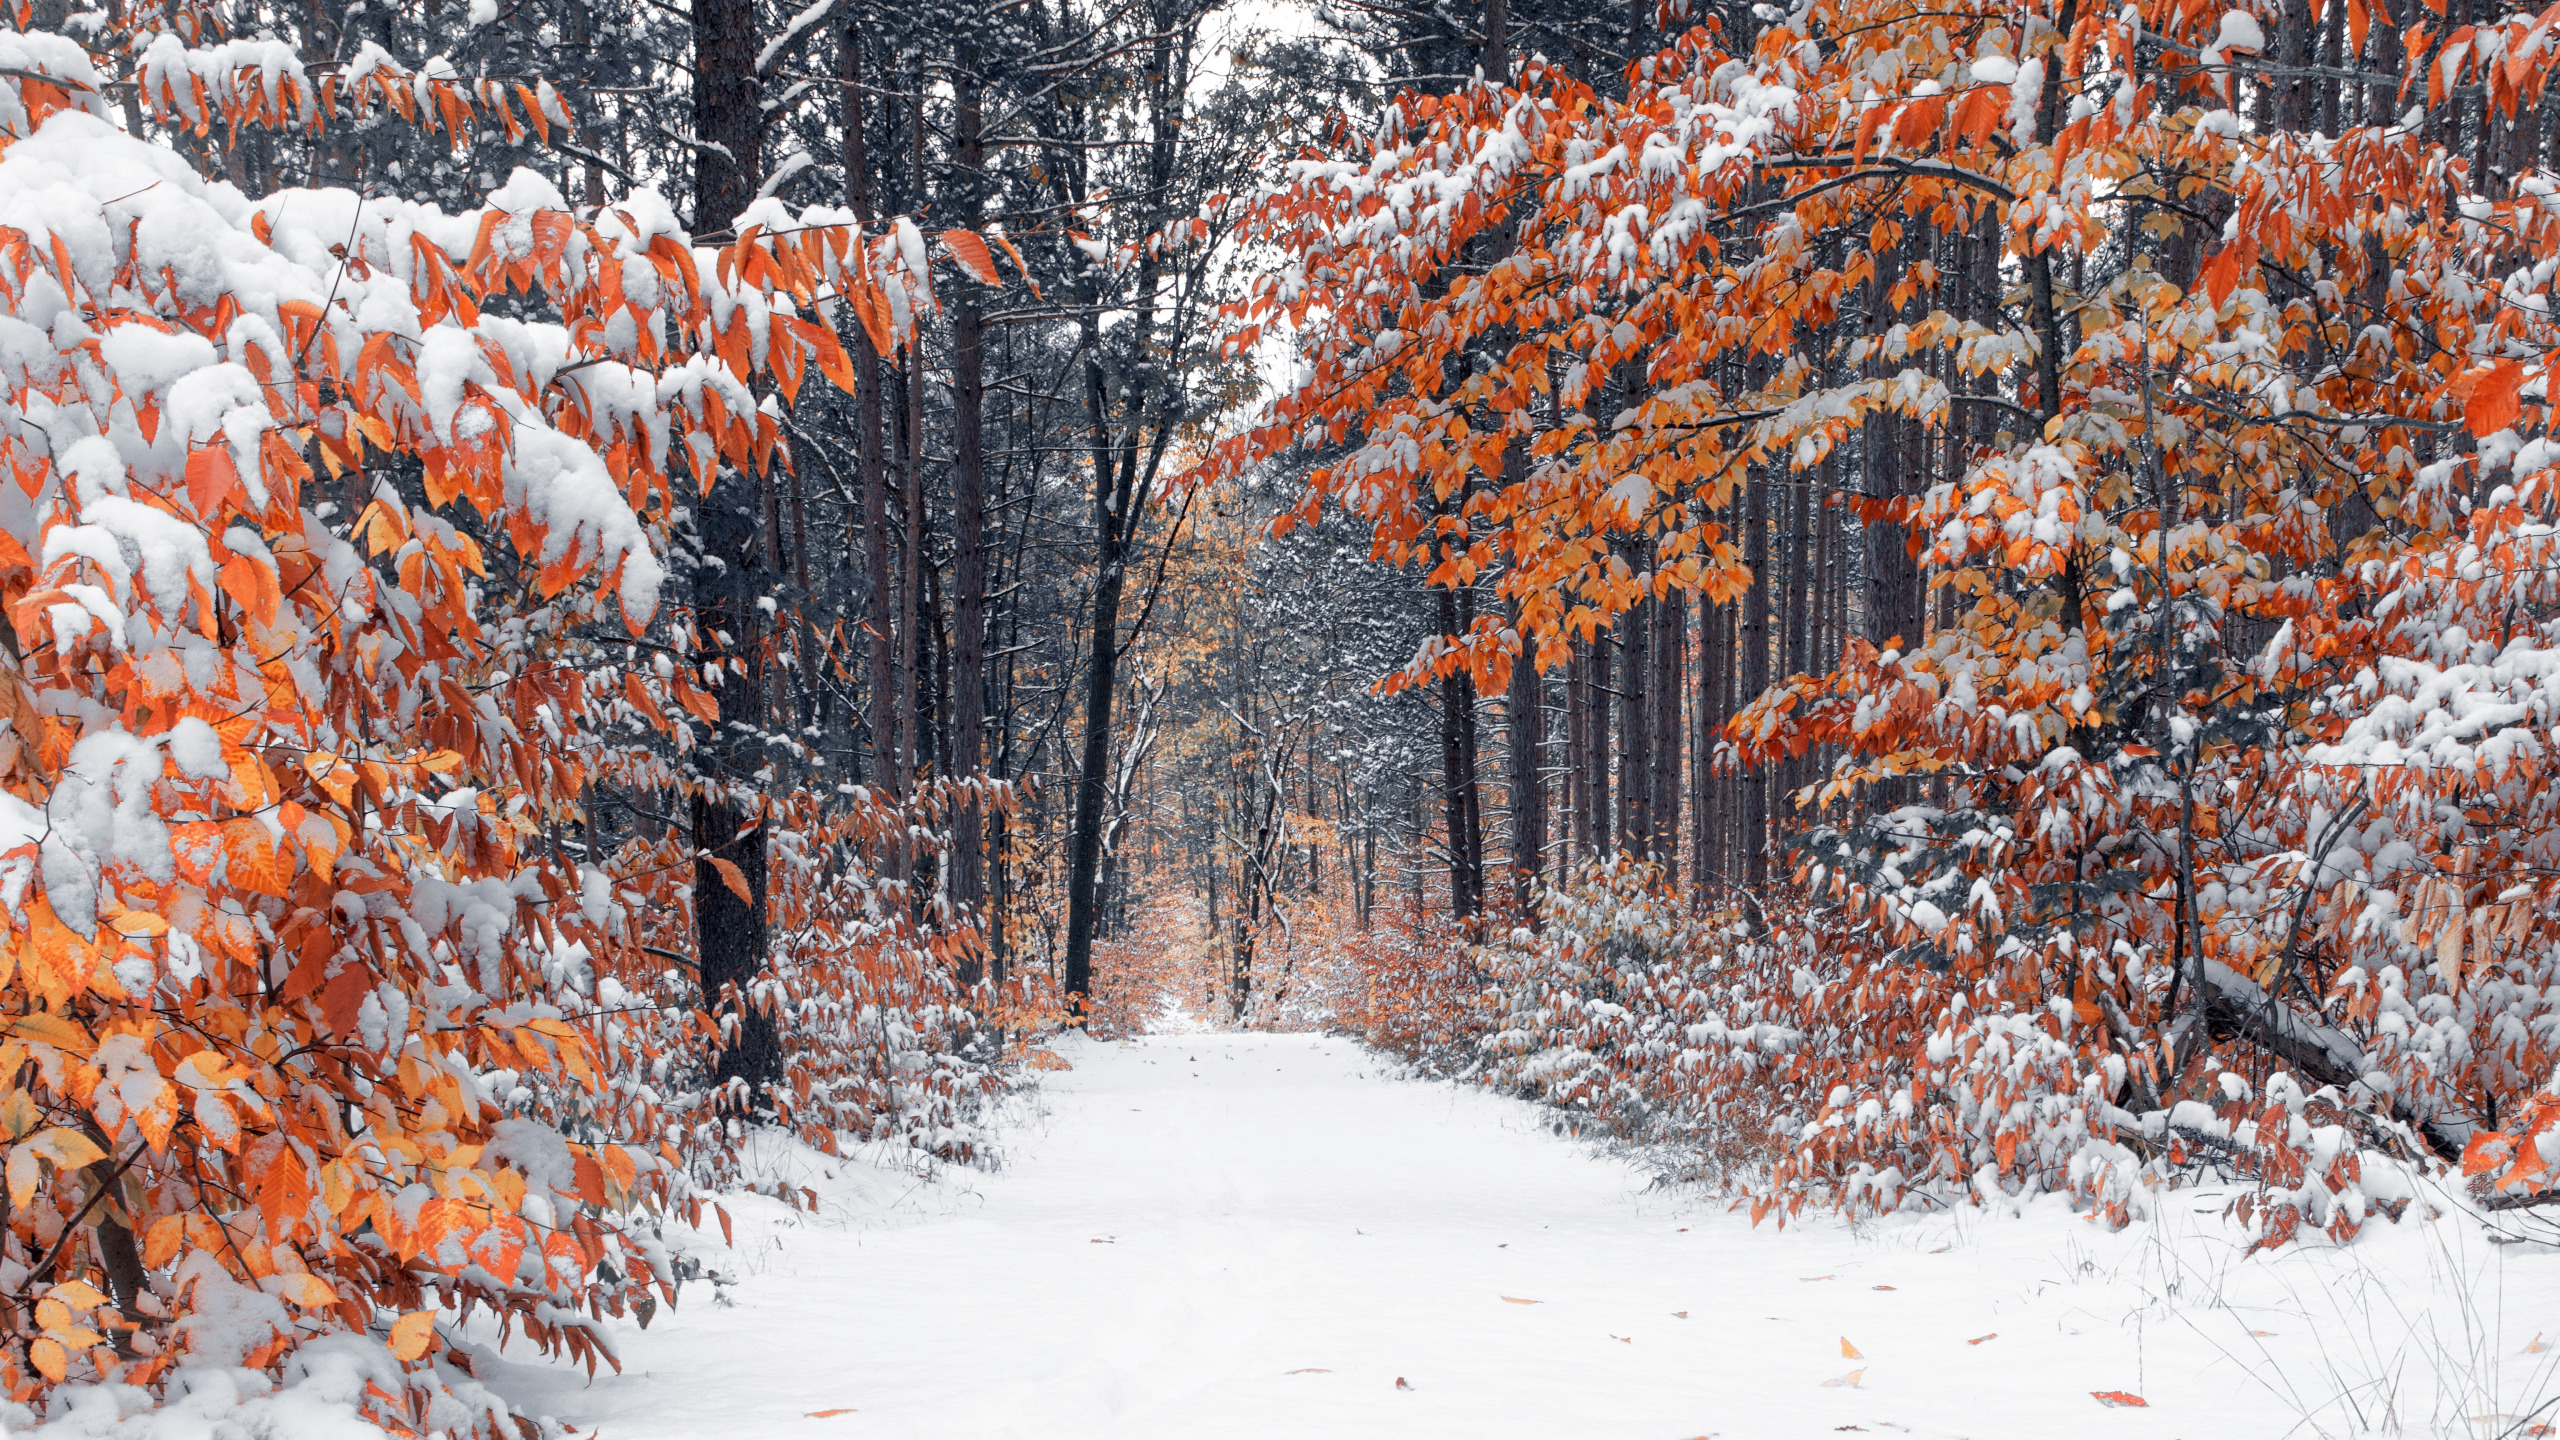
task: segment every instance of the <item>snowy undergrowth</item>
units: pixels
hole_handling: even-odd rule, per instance
[[[2517,1440],[2559,1415],[2560,1250],[2531,1238],[2554,1228],[2513,1214],[2481,1217],[2440,1189],[2347,1246],[2314,1237],[2269,1253],[2230,1211],[2241,1187],[2205,1184],[2158,1194],[2147,1221],[2110,1229],[2055,1196],[1849,1221],[1826,1215],[1755,1227],[1702,1186],[1655,1184],[1643,1154],[1557,1132],[1559,1114],[1466,1082],[1407,1078],[1393,1059],[1334,1038],[1193,1030],[1117,1044],[1062,1042],[1072,1068],[992,1117],[1008,1163],[988,1172],[940,1165],[893,1147],[833,1158],[773,1135],[747,1146],[752,1192],[663,1235],[689,1277],[675,1309],[612,1330],[626,1370],[590,1377],[519,1347],[474,1355],[478,1382],[554,1430],[615,1440],[733,1440],[743,1435],[1134,1440],[1473,1437],[1797,1437],[1841,1428],[1966,1440],[2082,1435],[2147,1440],[2433,1436]],[[48,1440],[375,1440],[351,1415],[364,1359],[321,1346],[299,1384],[276,1396],[204,1385],[150,1420],[114,1417],[94,1396],[36,1434]],[[2099,1393],[2143,1396],[2142,1408],[2108,1408]]]
[[[1006,1125],[1012,1162],[992,1173],[945,1173],[917,1189],[905,1174],[818,1174],[819,1211],[752,1196],[670,1242],[721,1283],[689,1285],[681,1312],[620,1333],[628,1371],[596,1380],[547,1364],[510,1365],[490,1382],[524,1407],[621,1440],[716,1440],[805,1428],[865,1440],[1022,1436],[1132,1440],[1474,1437],[1800,1437],[1841,1428],[1937,1437],[2457,1437],[2520,1440],[2553,1395],[2560,1316],[2560,1250],[2497,1243],[2444,1192],[2343,1247],[2320,1237],[2253,1255],[2229,1185],[2161,1191],[2147,1220],[2120,1229],[2093,1222],[2058,1195],[1850,1221],[1826,1215],[1756,1227],[1702,1187],[1654,1184],[1645,1155],[1556,1131],[1558,1114],[1468,1083],[1413,1078],[1390,1058],[1334,1038],[1192,1030],[1116,1044],[1062,1043],[1074,1066]],[[2099,1393],[2141,1395],[2144,1407],[2108,1408]]]
[[[2474,1198],[2411,1167],[2369,1157],[2367,1189],[2409,1198],[2402,1222],[2372,1226],[2344,1245],[2316,1234],[2284,1250],[2266,1249],[2235,1203],[2255,1189],[2236,1183],[2151,1187],[2134,1212],[2149,1218],[2111,1230],[2072,1195],[1987,1193],[1898,1216],[1809,1216],[1783,1228],[1771,1220],[1752,1232],[1827,1255],[1838,1236],[1882,1252],[1966,1253],[2039,1271],[2030,1294],[2063,1306],[2052,1322],[2071,1335],[2107,1321],[2131,1333],[2134,1394],[2150,1383],[2149,1340],[2155,1328],[2173,1328],[2205,1348],[2212,1368],[2236,1372],[2295,1421],[2288,1434],[2334,1440],[2381,1436],[2527,1437],[2560,1434],[2560,1226],[2529,1211],[2483,1212]],[[1581,1108],[1518,1096],[1532,1122],[1602,1162],[1644,1169],[1675,1211],[1730,1212],[1740,1209],[1728,1176],[1701,1177],[1694,1143],[1631,1140]],[[1481,1062],[1456,1073],[1367,1046],[1376,1074],[1405,1083],[1482,1083]]]
[[[1819,1249],[1825,1232],[1847,1235],[1875,1266],[1894,1256],[1953,1256],[2018,1288],[1993,1308],[2015,1308],[2064,1335],[2113,1335],[2128,1369],[2126,1390],[2160,1402],[2205,1380],[2229,1384],[2253,1400],[2248,1408],[2289,1421],[2282,1431],[2227,1430],[2346,1440],[2383,1436],[2458,1436],[2492,1440],[2551,1433],[2531,1428],[2560,1413],[2560,1248],[2514,1237],[2515,1227],[2478,1213],[2458,1194],[2430,1186],[2404,1223],[2369,1227],[2351,1244],[2315,1240],[2277,1250],[2251,1249],[2256,1235],[2230,1212],[2245,1187],[2205,1185],[2155,1196],[2151,1219],[2115,1230],[2092,1222],[2060,1196],[2042,1196],[2015,1206],[1790,1227]]]
[[[953,1215],[976,1205],[977,1169],[943,1162],[895,1138],[873,1142],[833,1157],[777,1129],[751,1134],[739,1148],[742,1188],[706,1207],[703,1226],[663,1223],[657,1236],[676,1258],[678,1315],[695,1306],[726,1308],[734,1289],[775,1273],[810,1236],[869,1231]],[[169,1402],[155,1407],[145,1392],[129,1386],[67,1386],[42,1415],[0,1402],[0,1435],[37,1440],[393,1440],[387,1431],[357,1415],[368,1384],[397,1387],[400,1368],[382,1342],[341,1333],[316,1338],[287,1357],[281,1383],[261,1371],[208,1365],[176,1371]],[[547,1437],[580,1434],[549,1414],[540,1400],[574,1371],[542,1363],[526,1345],[507,1346],[496,1322],[483,1314],[465,1330],[471,1373],[450,1378],[456,1400],[497,1412],[512,1405]],[[998,1132],[1037,1122],[1044,1111],[1035,1089],[1010,1096],[989,1114],[990,1128]]]

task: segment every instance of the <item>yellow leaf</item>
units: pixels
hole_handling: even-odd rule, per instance
[[[36,1153],[51,1160],[59,1167],[66,1170],[82,1168],[103,1158],[105,1153],[85,1136],[74,1130],[58,1126],[44,1131],[32,1144]]]
[[[11,1142],[22,1138],[40,1123],[41,1117],[25,1091],[13,1091],[6,1101],[0,1101],[0,1128]]]
[[[118,933],[131,937],[145,937],[165,934],[169,928],[167,921],[157,914],[134,910],[126,910],[112,918],[110,923]]]
[[[146,1233],[143,1258],[146,1268],[157,1269],[164,1267],[174,1260],[179,1245],[184,1236],[184,1217],[180,1215],[169,1215],[153,1223]]]
[[[418,761],[420,767],[431,772],[439,773],[456,769],[463,765],[463,756],[451,750],[437,750]]]
[[[350,804],[354,790],[356,773],[354,765],[337,755],[313,750],[304,756],[303,765],[310,777],[326,791],[337,804]]]
[[[73,1020],[43,1012],[35,1012],[15,1018],[11,1027],[14,1033],[72,1054],[85,1057],[94,1051],[95,1045],[84,1028]]]
[[[39,1338],[29,1346],[29,1356],[40,1372],[56,1383],[61,1382],[67,1372],[68,1355],[61,1343],[49,1338]]]
[[[426,1353],[434,1334],[434,1313],[423,1310],[403,1315],[392,1327],[390,1347],[395,1357],[405,1362],[415,1361]]]
[[[1851,1372],[1845,1376],[1821,1382],[1824,1388],[1858,1388],[1863,1376],[1863,1368]]]
[[[1840,1340],[1841,1353],[1844,1358],[1857,1359],[1864,1359],[1862,1353],[1849,1341],[1844,1336]]]
[[[49,1293],[49,1298],[78,1309],[92,1309],[108,1303],[108,1297],[87,1282],[75,1280],[55,1287]]]
[[[320,1277],[306,1272],[296,1275],[280,1275],[276,1278],[282,1282],[278,1288],[280,1296],[304,1308],[319,1308],[336,1304],[340,1298],[329,1283]]]

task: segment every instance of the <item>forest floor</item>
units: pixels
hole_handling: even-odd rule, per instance
[[[1007,1129],[1005,1164],[923,1179],[799,1151],[768,1158],[822,1198],[815,1212],[752,1196],[730,1199],[733,1243],[713,1224],[672,1237],[723,1281],[686,1285],[679,1310],[617,1332],[626,1371],[592,1380],[512,1352],[495,1384],[519,1402],[609,1440],[1111,1437],[1115,1440],[1796,1437],[1844,1431],[1952,1437],[2526,1436],[2559,1413],[2560,1313],[2560,1249],[2489,1243],[2471,1218],[2375,1225],[2345,1249],[2321,1241],[2255,1257],[2222,1212],[2236,1191],[2175,1191],[2161,1220],[2110,1233],[2053,1202],[1850,1226],[1832,1221],[1754,1230],[1719,1199],[1654,1187],[1640,1166],[1552,1132],[1546,1113],[1469,1086],[1398,1079],[1352,1042],[1305,1035],[1194,1033],[1061,1047],[1074,1069],[1053,1075]],[[2142,1396],[2142,1408],[2105,1403],[2098,1391]]]

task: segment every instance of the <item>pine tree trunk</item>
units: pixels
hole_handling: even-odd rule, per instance
[[[1544,783],[1540,762],[1544,744],[1544,718],[1534,642],[1524,635],[1519,656],[1515,657],[1506,696],[1507,753],[1510,820],[1511,904],[1514,916],[1525,923],[1533,920],[1532,897],[1541,868],[1545,845]],[[1516,608],[1511,619],[1516,633],[1520,626]]]
[[[895,631],[895,583],[888,550],[890,522],[885,449],[881,361],[865,325],[852,325],[858,464],[862,485],[863,553],[869,576],[867,643],[871,707],[867,723],[874,781],[893,797],[900,793],[897,746],[898,676],[892,648]],[[843,89],[845,165],[848,205],[865,227],[875,219],[862,74],[863,45],[858,32],[848,31],[841,43],[839,61]],[[893,845],[881,859],[890,879],[903,879],[902,850]]]
[[[1566,684],[1567,731],[1566,804],[1569,820],[1572,864],[1578,866],[1592,858],[1589,725],[1591,689],[1589,643],[1577,643],[1569,660]]]
[[[1440,720],[1443,766],[1443,818],[1449,855],[1450,904],[1453,915],[1464,922],[1479,914],[1480,900],[1470,841],[1473,829],[1468,795],[1473,787],[1471,732],[1472,728],[1472,686],[1463,667],[1440,680]],[[1460,633],[1455,592],[1444,587],[1435,593],[1441,635],[1452,639]]]
[[[951,752],[946,771],[955,780],[974,781],[983,769],[985,582],[982,548],[985,517],[983,434],[984,381],[979,285],[964,277],[954,284],[952,311],[954,432],[953,437],[955,633]],[[955,178],[962,192],[961,226],[974,230],[981,224],[983,203],[981,90],[974,44],[963,38],[955,51]],[[985,922],[980,807],[973,796],[962,801],[953,818],[951,877],[954,903],[965,917]],[[982,975],[978,957],[971,953],[958,967],[961,984],[974,987]]]
[[[905,703],[899,710],[901,792],[911,794],[923,773],[924,738],[923,725],[928,691],[923,670],[922,627],[925,610],[925,574],[929,561],[924,549],[925,417],[921,343],[910,346],[901,369],[904,467],[900,479],[903,523],[898,651]],[[914,100],[909,122],[910,166],[908,182],[921,202],[924,176],[924,78],[920,53],[911,76]],[[909,874],[911,893],[926,870],[920,853],[911,853]]]
[[[1740,666],[1740,698],[1746,703],[1767,689],[1769,677],[1769,637],[1767,633],[1770,597],[1768,513],[1770,488],[1765,474],[1755,475],[1746,495],[1745,561],[1754,576],[1735,630]],[[1739,776],[1738,843],[1742,882],[1755,903],[1768,880],[1767,775],[1754,770]]]
[[[1118,615],[1125,583],[1126,543],[1115,501],[1124,487],[1114,482],[1115,466],[1103,418],[1104,391],[1098,363],[1088,363],[1088,390],[1093,419],[1098,573],[1091,602],[1089,629],[1091,647],[1076,800],[1068,847],[1069,873],[1068,927],[1063,984],[1070,1013],[1082,1021],[1091,984],[1091,948],[1107,783],[1107,763],[1118,654]]]
[[[714,1072],[719,1083],[743,1085],[743,1109],[762,1109],[765,1089],[782,1073],[774,1018],[746,998],[767,960],[765,826],[744,831],[753,817],[742,797],[751,793],[764,758],[763,612],[756,603],[768,581],[759,477],[723,468],[700,508],[698,526],[708,564],[693,577],[701,658],[718,673],[719,728],[694,753],[703,783],[692,798],[690,818],[697,855],[693,883],[699,967],[706,1007],[720,1023],[722,1037]],[[760,170],[760,108],[754,61],[754,13],[749,0],[703,0],[693,11],[696,67],[694,128],[708,144],[695,150],[694,233],[721,234],[755,196]]]
[[[1665,884],[1677,889],[1680,871],[1682,699],[1687,639],[1685,595],[1675,592],[1654,602],[1655,670],[1650,689],[1654,704],[1651,761],[1653,856],[1662,868]]]
[[[1714,644],[1716,608],[1701,594],[1697,599],[1698,688],[1690,703],[1689,757],[1691,830],[1690,838],[1691,892],[1693,907],[1703,904],[1707,888],[1715,876],[1715,824],[1711,757],[1710,694],[1718,658]]]
[[[1617,849],[1612,824],[1609,723],[1611,712],[1613,638],[1608,631],[1593,635],[1586,659],[1586,699],[1583,764],[1585,772],[1585,821],[1588,837],[1587,858],[1606,858]]]
[[[1624,852],[1640,862],[1653,855],[1652,792],[1649,758],[1652,718],[1647,685],[1650,675],[1649,623],[1652,600],[1641,601],[1620,617],[1615,631],[1618,639],[1618,826]],[[1646,569],[1642,554],[1628,556],[1632,568]]]

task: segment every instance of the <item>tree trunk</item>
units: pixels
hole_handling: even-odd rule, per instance
[[[1648,701],[1651,658],[1649,638],[1652,601],[1648,598],[1631,607],[1618,621],[1618,793],[1621,848],[1636,861],[1653,859],[1652,784],[1649,757],[1653,717]],[[1628,557],[1632,566],[1641,572],[1649,568],[1640,552]]]
[[[858,462],[862,482],[863,544],[870,585],[867,632],[871,700],[868,728],[874,780],[892,797],[901,793],[898,751],[899,676],[893,653],[896,592],[888,541],[890,522],[884,440],[881,359],[864,325],[852,327]],[[840,72],[844,96],[843,126],[848,205],[865,227],[875,219],[861,71],[863,48],[858,32],[848,31],[840,46]],[[892,846],[882,860],[891,880],[902,878],[902,848]]]
[[[1441,730],[1443,769],[1443,804],[1450,868],[1450,899],[1452,914],[1463,922],[1472,920],[1481,909],[1480,872],[1475,866],[1474,829],[1470,796],[1474,783],[1472,748],[1473,705],[1472,682],[1463,666],[1441,680]],[[1460,634],[1455,591],[1445,588],[1437,591],[1436,602],[1441,633],[1452,640]]]
[[[1540,677],[1535,664],[1535,643],[1523,634],[1519,654],[1515,657],[1506,697],[1507,744],[1511,866],[1511,905],[1515,916],[1524,923],[1532,921],[1532,894],[1541,868],[1545,842],[1545,802],[1540,760],[1545,737]],[[1516,631],[1519,624],[1516,607],[1512,618]]]
[[[1564,786],[1572,864],[1577,866],[1591,858],[1588,745],[1590,680],[1589,645],[1577,645],[1569,658],[1565,686],[1568,753]]]
[[[1699,658],[1698,689],[1692,704],[1691,778],[1693,905],[1704,905],[1709,885],[1720,876],[1720,814],[1715,803],[1719,790],[1712,765],[1724,654],[1720,640],[1725,609],[1709,602],[1702,593],[1698,601]]]
[[[903,537],[898,604],[898,651],[904,701],[899,710],[901,792],[910,793],[922,775],[923,727],[927,688],[921,667],[925,571],[929,561],[924,548],[925,441],[922,351],[919,320],[919,339],[910,345],[901,365],[903,467],[901,482]],[[909,120],[910,165],[907,182],[920,202],[924,178],[924,78],[920,54],[912,74],[914,100]],[[919,888],[924,856],[911,850],[908,871],[911,899]]]
[[[954,445],[953,480],[955,495],[953,745],[947,772],[956,780],[973,780],[983,768],[985,581],[982,547],[985,513],[983,438],[984,381],[979,285],[965,276],[955,284],[952,306]],[[984,159],[980,84],[975,44],[962,38],[955,52],[955,178],[962,191],[961,225],[974,230],[982,224]],[[953,820],[952,891],[965,921],[983,919],[981,809],[973,798],[962,801]],[[959,967],[963,985],[977,984],[981,964],[973,953]]]
[[[757,477],[723,469],[700,508],[698,523],[706,561],[694,578],[700,658],[718,675],[718,729],[695,753],[701,781],[690,806],[697,858],[693,882],[698,960],[705,1003],[721,1027],[715,1075],[721,1084],[743,1084],[748,1108],[762,1109],[764,1088],[781,1076],[775,1021],[748,996],[766,961],[766,831],[760,825],[740,836],[755,816],[739,797],[755,794],[764,762],[763,613],[755,602],[763,592],[768,546],[759,534],[762,488]],[[706,144],[695,151],[694,232],[698,237],[724,232],[755,195],[760,176],[761,109],[754,69],[754,13],[749,0],[703,0],[693,8],[696,73],[694,126]]]
[[[1736,629],[1736,646],[1739,651],[1741,699],[1746,704],[1768,688],[1770,660],[1767,629],[1770,600],[1768,526],[1768,487],[1765,474],[1756,477],[1746,496],[1745,560],[1753,576]],[[1768,879],[1767,776],[1756,770],[1739,777],[1738,844],[1744,885],[1755,904]]]
[[[1587,839],[1586,858],[1604,858],[1615,851],[1612,823],[1609,726],[1612,672],[1612,639],[1606,631],[1592,637],[1586,653],[1584,751],[1581,760],[1585,774],[1586,829]]]
[[[1679,852],[1682,766],[1681,747],[1682,695],[1686,645],[1685,596],[1675,592],[1654,602],[1655,672],[1651,685],[1653,734],[1650,739],[1653,853],[1667,885],[1677,889],[1680,867]]]

